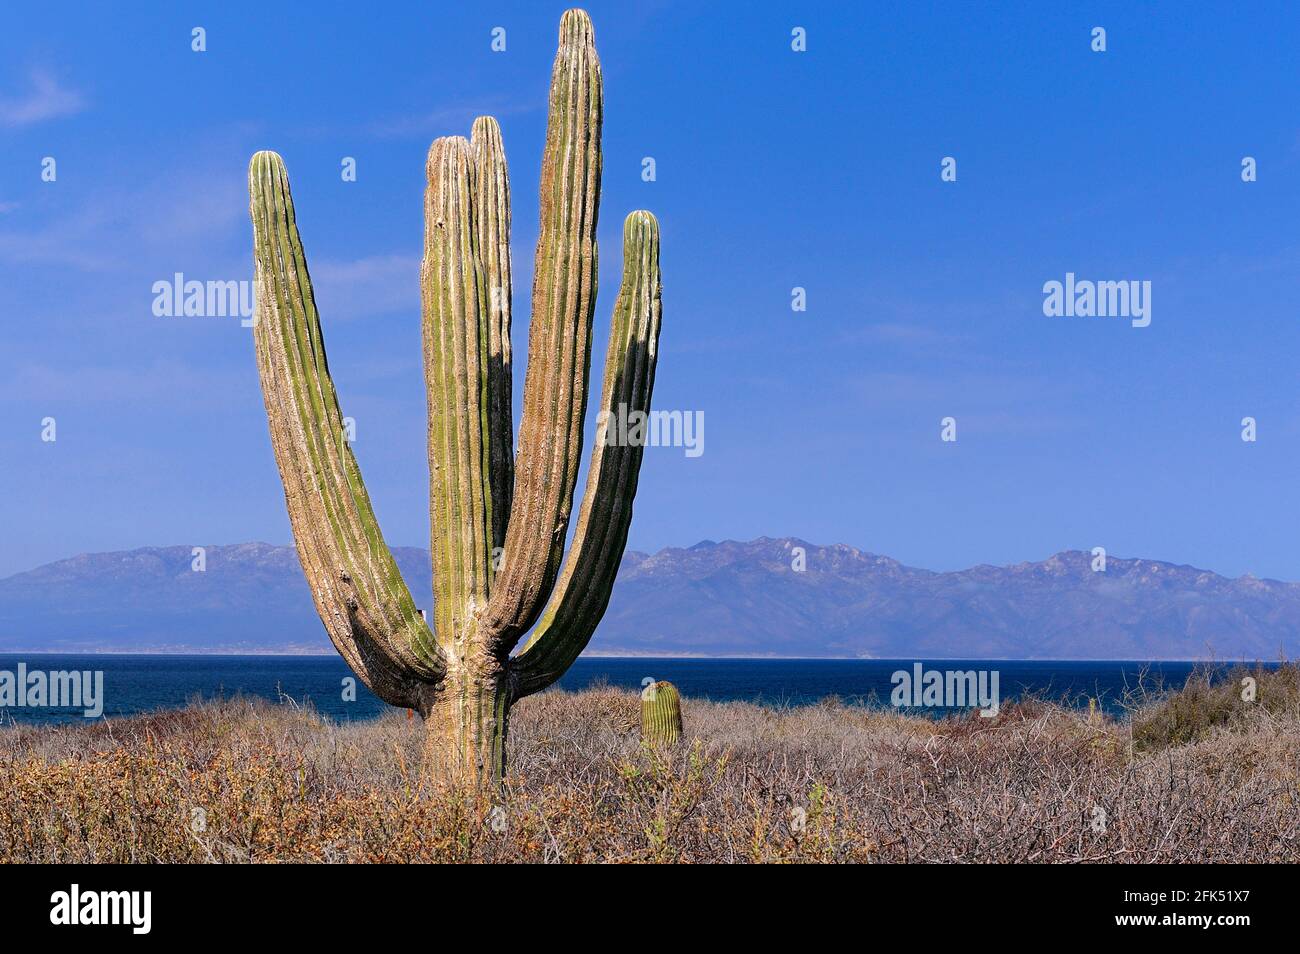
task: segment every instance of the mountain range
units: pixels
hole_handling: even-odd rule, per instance
[[[819,546],[793,538],[763,538],[750,541],[702,542],[690,547],[626,553],[609,608],[587,652],[610,655],[802,657],[1086,659],[1274,659],[1300,651],[1300,584],[1247,577],[1233,579],[1192,567],[1145,559],[1108,558],[1100,571],[1089,553],[1068,550],[1041,561],[938,573],[840,544]],[[294,548],[260,543],[206,547],[204,570],[195,571],[190,546],[159,547],[75,556],[0,580],[0,652],[81,652],[308,653],[332,651],[313,608]],[[426,550],[395,547],[394,554],[418,604],[431,600],[431,573]]]

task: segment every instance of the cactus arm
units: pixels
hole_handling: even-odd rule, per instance
[[[257,361],[272,442],[298,552],[316,606],[333,644],[359,677],[381,698],[395,705],[413,705],[423,683],[437,682],[445,672],[443,659],[407,588],[377,524],[355,457],[345,439],[340,411],[327,364],[325,348],[284,164],[275,152],[258,152],[249,163],[250,209],[254,232],[256,304],[254,334]]]
[[[606,608],[626,542],[643,451],[643,442],[628,442],[618,429],[634,412],[649,412],[656,366],[661,313],[658,224],[652,214],[640,210],[628,216],[624,226],[624,270],[621,288],[615,305],[605,369],[598,428],[574,541],[550,600],[530,640],[511,663],[516,698],[543,690],[562,675],[586,646]]]
[[[425,208],[425,248],[421,271],[423,314],[424,366],[428,399],[428,448],[430,467],[431,550],[435,591],[435,629],[440,647],[462,658],[472,632],[474,611],[487,602],[491,568],[491,472],[489,424],[487,303],[479,260],[473,201],[475,186],[474,163],[470,145],[462,136],[436,139],[428,154]]]
[[[596,290],[597,252],[595,235],[601,168],[602,85],[591,22],[585,11],[569,10],[561,18],[559,47],[553,68],[548,125],[540,188],[541,217],[534,272],[532,314],[524,403],[515,468],[515,482],[501,568],[494,581],[490,602],[482,614],[482,624],[492,636],[494,652],[504,656],[539,615],[560,567],[580,460],[590,358],[590,333]]]
[[[510,249],[511,215],[509,179],[500,129],[494,117],[482,116],[474,121],[471,139],[475,170],[475,205],[478,247],[487,295],[489,439],[492,547],[504,547],[514,481],[511,326],[512,284]]]

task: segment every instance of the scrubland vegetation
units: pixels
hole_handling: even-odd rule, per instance
[[[0,730],[0,757],[8,789],[0,804],[0,859],[11,862],[407,862],[1300,862],[1300,673],[1292,666],[1257,673],[1254,701],[1241,699],[1240,674],[1217,683],[1196,675],[1181,692],[1145,697],[1129,718],[1115,719],[1041,701],[1007,704],[995,719],[967,716],[933,720],[833,703],[786,709],[686,699],[681,745],[654,750],[639,743],[637,693],[611,689],[546,693],[523,700],[512,714],[507,784],[499,795],[472,798],[429,781],[421,770],[423,727],[399,711],[369,723],[335,724],[297,706],[242,700],[215,702],[126,720],[64,727],[9,726]]]

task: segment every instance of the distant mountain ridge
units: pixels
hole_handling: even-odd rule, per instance
[[[919,569],[842,544],[818,546],[792,537],[702,543],[691,547],[626,553],[608,611],[588,651],[597,654],[688,656],[1083,659],[1277,658],[1300,651],[1300,583],[1223,576],[1193,567],[1142,559],[1108,558],[1105,572],[1093,572],[1091,554],[1068,550],[1041,561],[940,572]],[[0,580],[0,652],[331,652],[292,547],[248,543],[205,548],[206,571],[194,572],[189,545],[78,555]],[[393,553],[418,603],[427,607],[432,589],[428,554],[423,549],[398,547]],[[798,547],[806,569],[796,571]]]

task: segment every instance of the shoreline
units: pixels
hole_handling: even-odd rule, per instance
[[[1270,660],[1212,656],[1144,658],[1104,657],[998,657],[926,655],[874,657],[751,655],[675,655],[597,653],[580,655],[579,660],[666,660],[686,662],[733,661],[764,662],[857,662],[868,663],[928,661],[1029,663],[1186,664],[1204,663],[1234,665],[1244,662],[1273,666],[1284,664],[1287,660]],[[281,658],[292,659],[335,658],[342,662],[342,658],[334,650],[318,652],[298,652],[278,650],[253,651],[131,650],[33,650],[0,650],[0,659],[35,656],[64,657],[85,657],[90,656],[160,658]]]

